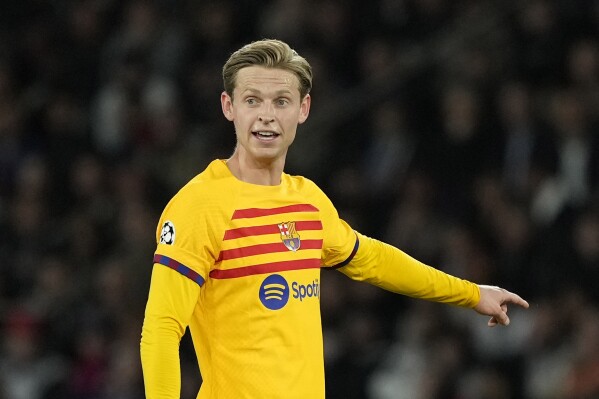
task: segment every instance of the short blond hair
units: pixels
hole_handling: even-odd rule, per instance
[[[286,70],[291,72],[297,76],[299,83],[300,98],[304,98],[310,91],[312,87],[312,69],[309,63],[286,43],[282,41],[274,39],[265,39],[249,43],[233,53],[224,65],[222,71],[224,89],[229,96],[233,97],[233,93],[236,83],[237,74],[241,69],[251,66],[261,66],[269,68],[276,68]]]

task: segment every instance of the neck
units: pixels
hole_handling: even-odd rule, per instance
[[[232,156],[226,162],[229,169],[234,176],[239,180],[252,184],[270,186],[279,185],[281,182],[281,177],[284,167],[284,158],[275,160],[261,161],[242,155],[237,149]]]

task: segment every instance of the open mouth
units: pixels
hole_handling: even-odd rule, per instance
[[[260,140],[265,141],[269,141],[274,140],[277,136],[278,138],[279,134],[275,132],[269,131],[255,131],[251,133]]]

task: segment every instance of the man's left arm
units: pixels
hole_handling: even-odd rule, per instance
[[[364,281],[387,290],[414,298],[418,298],[443,303],[472,308],[481,314],[492,316],[488,326],[493,326],[497,324],[508,325],[509,321],[507,314],[507,303],[513,303],[528,308],[528,303],[515,294],[501,288],[481,285],[453,276],[420,262],[397,248],[375,239],[357,233],[359,241],[359,247],[350,263],[338,270],[355,280]]]

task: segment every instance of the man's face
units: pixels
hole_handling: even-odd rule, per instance
[[[221,96],[221,105],[226,118],[234,123],[240,155],[261,164],[273,162],[277,160],[284,160],[288,148],[294,140],[298,124],[303,123],[308,117],[310,105],[310,96],[300,99],[298,78],[291,72],[280,69],[252,66],[241,69],[238,73],[232,99],[225,91]]]

